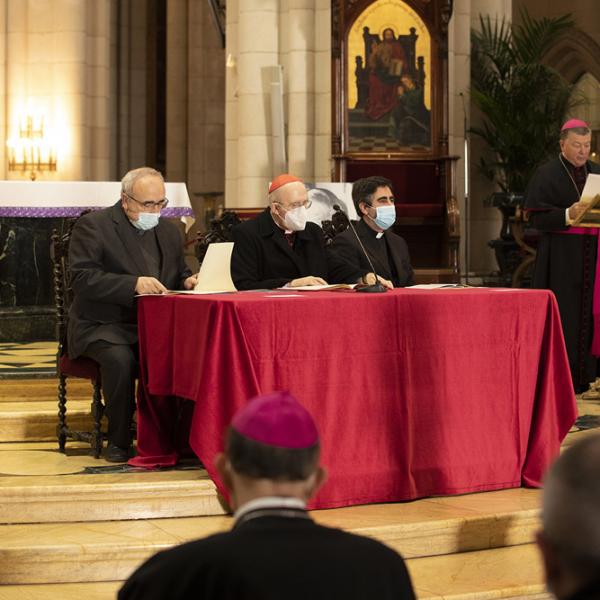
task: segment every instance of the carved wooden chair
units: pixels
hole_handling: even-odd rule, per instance
[[[68,312],[72,301],[68,257],[71,232],[76,219],[66,221],[63,231],[53,230],[51,248],[51,257],[53,265],[53,280],[57,322],[56,329],[58,344],[57,360],[58,388],[58,414],[57,437],[60,451],[64,453],[67,439],[90,443],[95,459],[100,457],[104,436],[101,430],[101,420],[104,413],[104,405],[102,400],[100,370],[98,364],[90,358],[82,357],[73,360],[68,357],[66,343]],[[67,379],[73,377],[91,380],[93,389],[91,407],[91,412],[93,419],[93,431],[77,431],[67,426]]]
[[[326,241],[326,245],[330,245],[335,237],[337,235],[348,229],[348,219],[344,214],[339,211],[332,213],[331,220],[322,220],[321,225]]]
[[[201,265],[207,251],[208,247],[211,243],[228,242],[233,241],[233,236],[232,231],[234,226],[242,222],[235,212],[226,210],[218,217],[211,220],[209,228],[206,232],[199,232],[198,235],[196,249],[196,255]]]
[[[533,273],[533,268],[537,253],[537,247],[541,233],[531,227],[529,221],[529,213],[520,207],[516,208],[515,215],[510,221],[510,227],[514,238],[519,247],[520,251],[521,261],[513,273],[511,284],[513,288],[525,287],[529,287]]]

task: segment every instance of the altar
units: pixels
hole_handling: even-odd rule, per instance
[[[78,217],[83,211],[100,209],[114,204],[120,196],[121,182],[20,181],[0,181],[0,341],[28,341],[54,339],[55,327],[50,242],[53,229],[61,230],[67,219]],[[183,219],[187,229],[193,221],[193,214],[185,183],[166,183],[166,192],[170,205],[161,212],[164,217]]]

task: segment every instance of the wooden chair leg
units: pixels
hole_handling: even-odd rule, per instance
[[[58,420],[57,431],[59,451],[65,454],[66,450],[66,433],[67,429],[66,418],[66,404],[67,400],[66,381],[66,377],[61,373],[59,374],[58,395]]]
[[[94,390],[93,394],[92,409],[93,423],[92,446],[95,458],[99,458],[101,453],[103,440],[101,429],[101,420],[103,415],[104,409],[102,402],[101,387],[99,383],[95,382],[93,385]]]

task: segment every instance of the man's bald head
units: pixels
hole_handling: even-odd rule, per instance
[[[596,434],[579,441],[565,451],[554,464],[547,476],[543,496],[543,510],[542,515],[543,529],[539,536],[539,544],[544,556],[548,583],[559,599],[565,597],[593,581],[600,580],[600,435]]]

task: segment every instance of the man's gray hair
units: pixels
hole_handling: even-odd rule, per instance
[[[600,572],[600,434],[595,433],[577,442],[563,453],[550,469],[545,482],[542,517],[544,536],[553,547],[556,554],[568,570],[583,581],[597,577]]]
[[[133,193],[133,189],[136,182],[143,177],[152,176],[159,177],[164,183],[164,179],[161,173],[156,169],[149,167],[141,167],[128,171],[121,181],[121,191],[126,194],[131,196]]]
[[[562,140],[566,139],[569,133],[572,132],[577,135],[583,136],[587,135],[591,133],[591,129],[584,127],[576,127],[572,128],[561,131],[560,135],[560,139]]]

